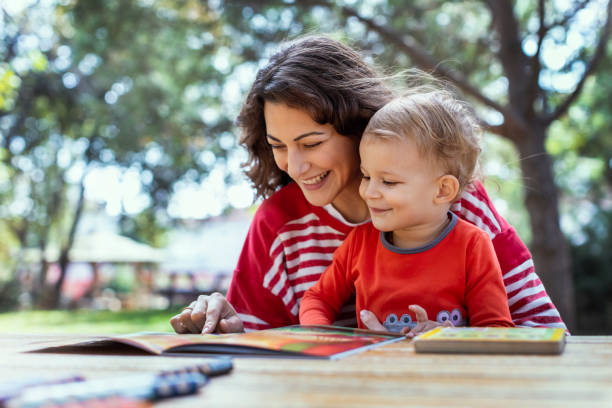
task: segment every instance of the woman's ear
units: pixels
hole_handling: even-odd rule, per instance
[[[437,187],[437,193],[434,199],[434,204],[445,204],[454,202],[456,198],[459,191],[459,181],[455,176],[448,174],[442,176],[436,181]]]

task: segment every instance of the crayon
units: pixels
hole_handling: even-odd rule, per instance
[[[117,378],[92,380],[76,383],[36,387],[27,389],[18,397],[9,401],[8,406],[12,408],[39,408],[49,406],[68,406],[72,402],[82,403],[96,399],[101,400],[113,397],[120,397],[129,398],[140,401],[149,400],[154,400],[197,393],[200,387],[207,383],[207,377],[199,373],[181,373],[179,374],[155,375],[148,374],[134,375]]]
[[[233,366],[231,358],[220,358],[212,360],[208,360],[202,363],[184,367],[179,369],[165,370],[160,372],[159,375],[170,375],[188,372],[200,373],[211,377],[227,373],[232,370]]]

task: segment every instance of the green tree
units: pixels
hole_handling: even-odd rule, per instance
[[[220,113],[224,106],[221,96],[226,71],[215,68],[215,56],[232,41],[223,33],[217,13],[198,2],[168,1],[135,2],[113,1],[100,2],[82,0],[59,5],[52,4],[46,9],[36,3],[14,16],[3,12],[0,76],[0,139],[2,164],[0,218],[16,238],[21,248],[39,246],[42,254],[50,243],[57,242],[61,249],[59,261],[62,272],[59,281],[40,298],[46,307],[57,306],[75,233],[83,211],[86,174],[91,168],[110,165],[137,170],[141,177],[141,187],[150,198],[138,217],[124,216],[124,227],[133,235],[152,226],[163,227],[164,217],[155,216],[166,208],[176,182],[180,180],[200,181],[210,169],[210,164],[201,160],[202,150],[213,152],[216,157],[223,158],[228,148],[219,144],[219,136],[231,129],[232,121]],[[42,260],[38,288],[44,288],[46,266]],[[212,121],[202,116],[206,109],[215,113]]]

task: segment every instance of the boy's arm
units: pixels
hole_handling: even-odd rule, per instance
[[[491,241],[484,233],[480,232],[473,239],[469,246],[468,262],[467,269],[466,304],[468,312],[470,326],[495,326],[510,327],[514,326],[508,306],[504,284],[501,278],[500,267]]]
[[[340,309],[354,292],[354,287],[353,283],[347,275],[346,271],[350,269],[348,262],[350,258],[348,251],[353,234],[350,234],[340,247],[336,249],[332,262],[329,267],[325,270],[316,284],[306,291],[300,303],[299,320],[301,325],[330,325],[335,319]]]
[[[517,326],[538,327],[559,327],[566,328],[556,308],[550,299],[541,281],[535,271],[531,254],[514,229],[506,220],[497,213],[482,183],[476,182],[473,189],[463,193],[459,202],[455,203],[452,209],[462,218],[476,225],[487,233],[492,241],[501,270],[508,303],[513,321]]]

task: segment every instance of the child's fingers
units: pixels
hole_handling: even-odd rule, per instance
[[[415,305],[410,305],[409,308],[415,315],[417,322],[422,323],[423,323],[429,320],[426,312],[425,309],[418,305],[414,304]]]
[[[360,318],[362,322],[367,328],[371,330],[382,331],[387,331],[387,329],[380,323],[375,315],[370,311],[365,309],[360,311]]]

